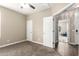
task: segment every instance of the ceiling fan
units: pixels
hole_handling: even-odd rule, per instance
[[[35,9],[35,6],[31,5],[33,4],[28,4],[24,3],[20,8],[22,8],[23,10],[23,8],[28,6],[33,9]]]
[[[35,9],[35,6],[34,6],[30,4],[27,4],[33,9]]]

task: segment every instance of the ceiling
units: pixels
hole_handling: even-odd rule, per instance
[[[0,5],[7,8],[15,11],[21,13],[25,15],[27,15],[37,12],[50,8],[50,5],[47,3],[31,3],[31,6],[32,4],[35,8],[36,9],[32,9],[32,8],[27,5],[29,4],[24,5],[24,3],[0,3]],[[23,6],[23,8],[20,7]]]

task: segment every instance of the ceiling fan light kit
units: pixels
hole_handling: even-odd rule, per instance
[[[31,9],[35,9],[35,7],[33,5],[24,3],[25,4],[22,4],[20,8],[22,9],[28,7],[33,8]]]

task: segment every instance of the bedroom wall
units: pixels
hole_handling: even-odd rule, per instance
[[[50,9],[49,7],[49,9],[38,12],[27,16],[26,19],[26,21],[31,19],[33,22],[33,41],[37,42],[42,44],[43,42],[43,17],[51,16],[62,8],[68,4],[60,3],[55,3],[53,6],[52,4]]]
[[[0,6],[1,18],[1,33],[0,46],[12,43],[20,41],[25,40],[25,16],[18,13],[14,11],[8,9]]]
[[[43,17],[51,16],[51,9],[48,9],[37,13],[35,13],[26,17],[28,19],[26,21],[31,19],[33,22],[33,26],[32,24],[33,28],[33,41],[35,42],[42,43],[43,41]]]

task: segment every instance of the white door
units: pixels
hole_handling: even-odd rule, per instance
[[[53,17],[44,17],[43,20],[43,45],[48,47],[52,47],[53,48],[54,47],[53,42]]]
[[[0,40],[1,38],[1,10],[0,12]]]
[[[75,22],[74,20],[75,24],[75,44],[79,44],[79,8],[77,11],[76,9],[75,18]]]
[[[28,41],[32,41],[32,20],[27,20],[26,23],[26,27],[27,25],[26,30],[26,34],[27,32],[26,36]]]

